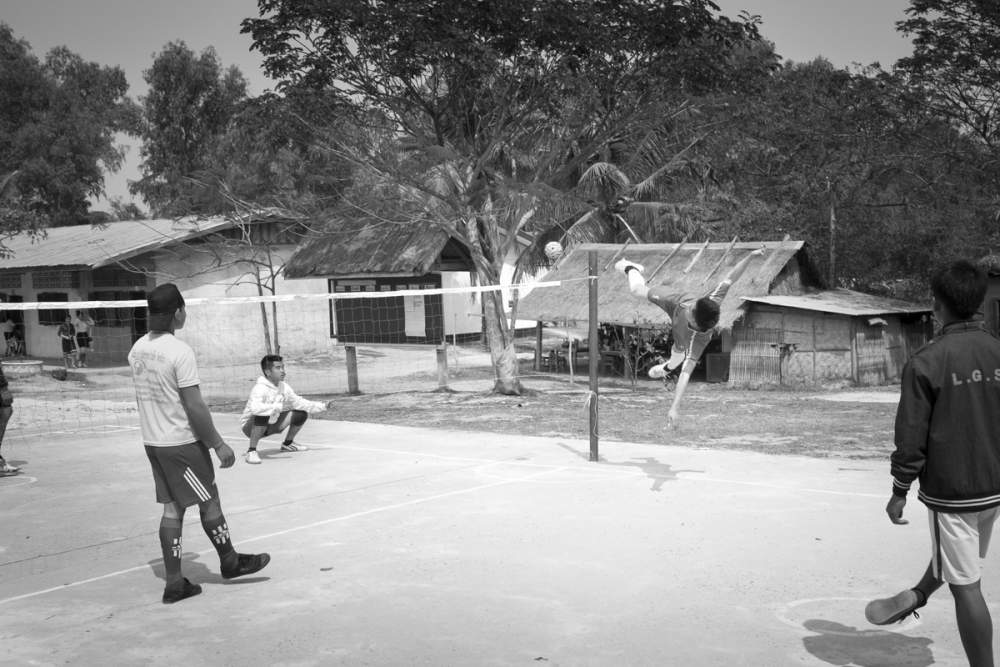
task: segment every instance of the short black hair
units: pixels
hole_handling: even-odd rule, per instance
[[[718,303],[708,297],[702,297],[697,300],[694,307],[693,312],[696,328],[702,331],[707,331],[715,327],[718,323],[720,315],[720,308]]]
[[[185,304],[183,297],[178,287],[172,283],[164,283],[153,288],[147,296],[147,306],[150,315],[168,315],[172,316],[178,309],[184,308]]]
[[[268,354],[262,358],[260,363],[262,371],[266,373],[270,369],[272,368],[274,364],[279,362],[283,362],[283,358],[279,355],[273,354]]]
[[[984,300],[988,286],[988,278],[986,272],[980,267],[967,260],[957,260],[939,268],[932,274],[930,283],[932,294],[957,318],[967,320],[975,316]]]

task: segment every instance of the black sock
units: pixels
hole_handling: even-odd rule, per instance
[[[231,565],[235,564],[237,557],[236,553],[231,541],[227,523],[224,515],[219,514],[217,517],[209,518],[203,515],[201,517],[201,521],[203,528],[216,550],[223,565]]]
[[[167,585],[175,584],[181,580],[181,556],[182,552],[181,541],[183,524],[181,520],[162,517],[159,532],[159,537],[165,570],[165,578]]]

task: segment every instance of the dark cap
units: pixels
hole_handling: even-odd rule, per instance
[[[171,315],[179,309],[184,308],[184,300],[177,286],[172,283],[167,283],[156,286],[147,296],[147,304],[150,315]]]

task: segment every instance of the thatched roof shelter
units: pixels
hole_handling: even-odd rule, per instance
[[[625,246],[610,244],[579,244],[563,256],[541,280],[563,282],[560,287],[534,289],[520,299],[517,318],[559,322],[588,320],[588,252],[596,249],[598,258],[598,313],[601,322],[628,326],[661,327],[670,324],[669,315],[656,305],[630,294],[625,276],[614,269],[614,263],[622,257],[643,265],[650,287],[665,285],[676,291],[701,296],[711,292],[733,266],[754,250],[764,246],[767,251],[761,256],[752,258],[745,272],[730,289],[721,306],[720,327],[729,328],[742,316],[745,303],[742,297],[775,294],[799,294],[821,286],[821,279],[806,254],[803,241],[759,243],[637,244]]]
[[[386,276],[420,276],[436,270],[469,270],[473,266],[467,251],[435,223],[418,221],[401,224],[382,222],[335,220],[327,223],[303,242],[285,265],[285,276],[292,279],[333,276],[351,276],[376,274]]]

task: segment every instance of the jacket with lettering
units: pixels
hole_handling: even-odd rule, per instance
[[[918,351],[905,366],[902,375],[901,396],[895,420],[895,450],[891,457],[894,495],[905,496],[913,480],[919,478],[919,499],[934,511],[953,513],[981,511],[1000,505],[1000,341],[985,331],[980,321],[958,321],[945,325],[938,336]]]
[[[282,380],[277,386],[264,376],[260,376],[251,392],[241,417],[241,425],[245,425],[255,416],[277,417],[281,412],[292,410],[300,410],[309,413],[323,412],[326,408],[326,404],[301,397],[286,383]]]

